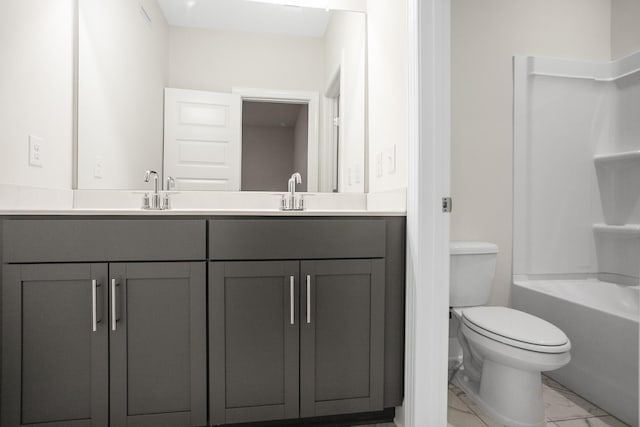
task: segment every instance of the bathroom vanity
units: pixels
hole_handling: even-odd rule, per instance
[[[2,426],[197,426],[363,414],[373,419],[393,416],[389,409],[401,404],[403,390],[404,320],[405,220],[403,216],[232,216],[173,212],[156,215],[18,215],[1,217],[2,299]]]

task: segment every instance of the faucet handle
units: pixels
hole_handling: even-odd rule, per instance
[[[170,194],[165,192],[162,200],[161,203],[160,209],[163,210],[167,210],[171,209],[171,204],[169,195]]]
[[[141,208],[145,210],[151,209],[150,208],[150,198],[148,193],[144,193],[143,197],[142,204]]]
[[[287,211],[300,211],[304,210],[304,198],[305,194],[301,193],[297,193],[293,196],[288,193],[274,193],[274,195],[278,195],[281,197],[280,202],[280,210]]]
[[[171,176],[167,176],[166,179],[166,191],[168,191],[175,187],[175,179]]]
[[[156,171],[152,170],[147,170],[145,171],[144,182],[149,182],[150,180],[151,175],[155,175],[156,178],[156,180],[158,175]]]

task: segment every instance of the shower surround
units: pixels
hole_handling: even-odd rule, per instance
[[[640,279],[640,51],[621,59],[607,63],[594,63],[535,57],[516,57],[514,61],[514,176],[513,307],[538,315],[560,326],[573,342],[581,344],[572,349],[572,363],[550,375],[633,426],[638,426],[638,381],[625,382],[624,389],[616,391],[629,399],[617,399],[609,393],[612,386],[623,386],[614,378],[632,375],[638,379],[638,287]],[[608,322],[598,322],[600,309],[577,316],[572,304],[578,297],[563,298],[553,304],[553,312],[540,305],[541,297],[535,295],[543,288],[557,288],[558,293],[569,285],[575,294],[596,298],[612,285],[630,287],[630,292],[606,292],[612,306],[627,307],[630,333],[610,350],[608,337],[622,332],[619,328],[606,326]],[[600,359],[609,369],[589,362],[597,352],[604,350],[616,357]],[[584,372],[595,374],[585,382]],[[637,367],[635,372],[628,371],[627,366]]]

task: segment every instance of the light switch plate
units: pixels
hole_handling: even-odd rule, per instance
[[[397,145],[393,144],[388,146],[385,150],[385,158],[386,170],[388,174],[394,174],[396,171],[396,146]]]
[[[102,179],[103,177],[103,168],[104,164],[103,157],[101,156],[96,156],[95,159],[94,174],[94,178]]]
[[[43,159],[44,155],[44,139],[40,137],[33,135],[29,135],[29,165],[37,167],[43,167],[44,163]]]
[[[354,183],[356,184],[360,184],[361,180],[361,166],[360,164],[356,164],[353,166],[354,174]]]

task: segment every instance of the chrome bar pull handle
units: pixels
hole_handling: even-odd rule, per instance
[[[311,322],[311,277],[310,275],[306,275],[306,292],[307,296],[306,303],[306,321],[309,325]]]
[[[93,279],[92,282],[92,332],[96,332],[97,330],[97,289],[98,283],[97,285],[97,280]]]
[[[290,276],[290,324],[293,325],[295,324],[295,312],[294,314],[295,308],[295,281],[294,276]]]
[[[116,331],[117,328],[116,323],[117,319],[116,318],[116,288],[117,284],[116,283],[116,279],[111,278],[111,327],[112,331]]]

